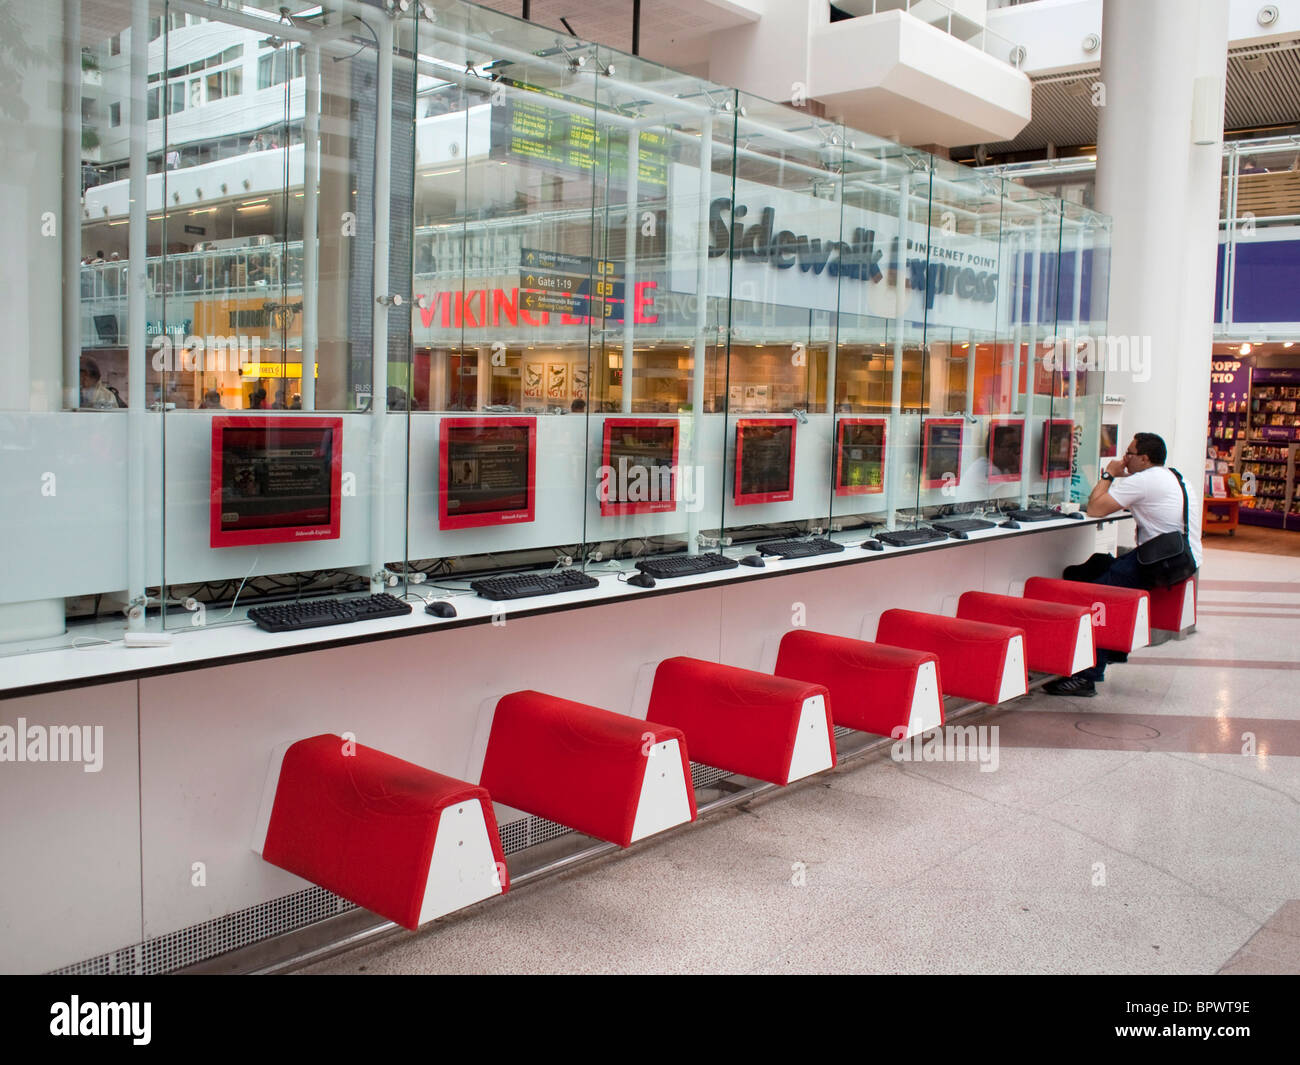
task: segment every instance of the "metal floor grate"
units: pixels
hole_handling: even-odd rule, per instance
[[[121,974],[152,975],[170,972],[355,909],[356,905],[320,887],[307,889],[216,918],[125,948],[53,970],[51,975],[100,975]]]

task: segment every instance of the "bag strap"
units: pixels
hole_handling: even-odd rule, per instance
[[[1187,490],[1181,474],[1176,468],[1169,467],[1170,471],[1176,477],[1181,488],[1184,502],[1183,512],[1184,526],[1183,532],[1185,540],[1190,544],[1189,521],[1189,503]]]

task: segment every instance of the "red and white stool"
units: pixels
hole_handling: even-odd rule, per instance
[[[497,700],[479,782],[500,803],[623,847],[658,832],[695,819],[696,811],[685,738],[681,730],[534,691],[519,691]]]
[[[944,720],[938,657],[933,653],[796,629],[786,633],[781,641],[775,671],[778,676],[822,684],[829,691],[832,716],[835,724],[876,735],[906,738],[941,725]]]
[[[409,929],[508,890],[508,876],[488,791],[329,733],[282,745],[273,752],[252,849],[268,861]]]
[[[1148,645],[1150,641],[1150,595],[1144,590],[1049,578],[1033,577],[1025,582],[1023,596],[1028,599],[1081,606],[1090,610],[1094,643],[1097,648],[1127,653]]]
[[[960,595],[957,608],[958,618],[1012,627],[1024,631],[1026,661],[1029,670],[1067,676],[1096,664],[1091,612],[1086,606],[1050,602],[1005,595],[971,591]]]
[[[649,721],[679,729],[685,736],[693,759],[707,765],[780,785],[829,769],[836,764],[828,691],[821,684],[777,676],[686,657],[674,657],[661,662],[655,672],[648,713]]]
[[[938,660],[942,693],[989,704],[996,704],[1026,694],[1028,682],[1025,653],[1026,633],[1020,628],[892,608],[881,615],[875,642],[934,654]]]
[[[1195,576],[1168,588],[1150,590],[1151,610],[1151,629],[1181,634],[1196,625],[1196,603],[1197,589]]]

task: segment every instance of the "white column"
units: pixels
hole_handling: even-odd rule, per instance
[[[383,576],[386,546],[386,510],[388,486],[387,443],[385,429],[387,414],[389,287],[392,96],[394,30],[391,18],[379,16],[374,21],[377,42],[375,167],[374,196],[374,234],[371,402],[369,465],[371,480],[370,512],[371,592],[376,595],[384,590]]]
[[[909,231],[910,173],[902,173],[899,178],[898,243],[895,281],[896,285],[890,415],[888,420],[884,461],[886,528],[891,531],[897,527],[895,515],[898,504],[898,484],[903,468],[902,456],[904,419],[902,415],[903,361],[907,303],[906,262],[906,244]],[[924,307],[926,295],[924,290],[920,296]]]
[[[318,328],[318,210],[319,200],[320,52],[318,45],[305,46],[305,109],[303,142],[304,150],[304,187],[302,289],[302,343],[300,396],[303,411],[313,411],[317,405],[315,396]]]
[[[634,127],[628,131],[625,236],[623,359],[623,370],[621,394],[621,409],[624,414],[632,413],[632,388],[634,368],[634,330],[633,315],[637,260],[636,244],[638,229],[639,169],[639,147],[640,127]],[[593,283],[604,280],[603,276],[593,277]],[[592,291],[591,296],[594,302],[597,294]]]
[[[700,492],[700,472],[702,468],[703,407],[705,395],[705,376],[707,352],[711,333],[708,328],[708,213],[711,200],[713,139],[713,119],[710,115],[702,121],[700,134],[696,289],[697,305],[692,376],[689,457],[693,491]],[[699,554],[700,510],[691,510],[687,516],[687,554]],[[629,368],[625,363],[623,375],[624,396],[630,388]],[[625,314],[630,310],[632,293],[625,290]]]
[[[1104,6],[1101,80],[1105,87],[1105,106],[1099,115],[1097,207],[1113,217],[1108,334],[1150,341],[1151,360],[1145,372],[1107,373],[1106,391],[1126,394],[1125,430],[1159,433],[1169,445],[1169,464],[1178,467],[1197,496],[1202,480],[1213,321],[1224,80],[1228,24],[1228,0],[1112,0]],[[1218,79],[1209,87],[1217,100],[1219,137],[1211,144],[1193,144],[1192,120],[1195,85],[1200,78]]]
[[[128,629],[137,630],[145,628],[147,520],[146,509],[146,473],[149,466],[146,403],[147,348],[145,334],[146,317],[147,239],[147,103],[149,0],[132,0],[130,32],[130,71],[129,200],[127,325],[128,370],[127,523]],[[165,387],[159,398],[166,401]]]
[[[61,239],[63,286],[62,342],[63,350],[62,407],[68,411],[80,406],[80,362],[81,348],[80,325],[81,301],[80,283],[81,237],[81,92],[82,72],[80,0],[63,0],[64,91],[62,166],[62,208],[59,220]]]

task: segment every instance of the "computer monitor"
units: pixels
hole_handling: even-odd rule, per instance
[[[882,418],[843,418],[838,421],[835,454],[835,491],[837,495],[874,494],[883,492],[887,420]]]
[[[233,416],[213,418],[210,493],[210,546],[214,548],[340,538],[341,504],[342,418]]]
[[[1023,461],[1024,430],[1025,424],[1023,419],[993,419],[989,425],[987,460],[989,483],[1017,482],[1021,480]]]
[[[92,319],[99,341],[104,344],[115,345],[119,342],[119,330],[118,319],[115,314],[95,314]]]
[[[440,431],[439,529],[448,530],[530,522],[535,519],[536,481],[536,419],[530,417],[454,418],[442,420]]]
[[[1073,420],[1050,419],[1045,422],[1042,470],[1043,479],[1061,479],[1070,477],[1072,472],[1073,452]]]
[[[930,418],[924,424],[924,429],[921,483],[924,488],[938,488],[960,484],[962,457],[963,418]]]
[[[736,424],[736,467],[733,499],[736,505],[743,505],[792,501],[794,493],[794,461],[797,423],[795,419],[741,419]]]
[[[678,424],[675,419],[641,419],[609,418],[603,424],[602,463],[597,490],[602,516],[610,516],[675,511],[677,494]]]

